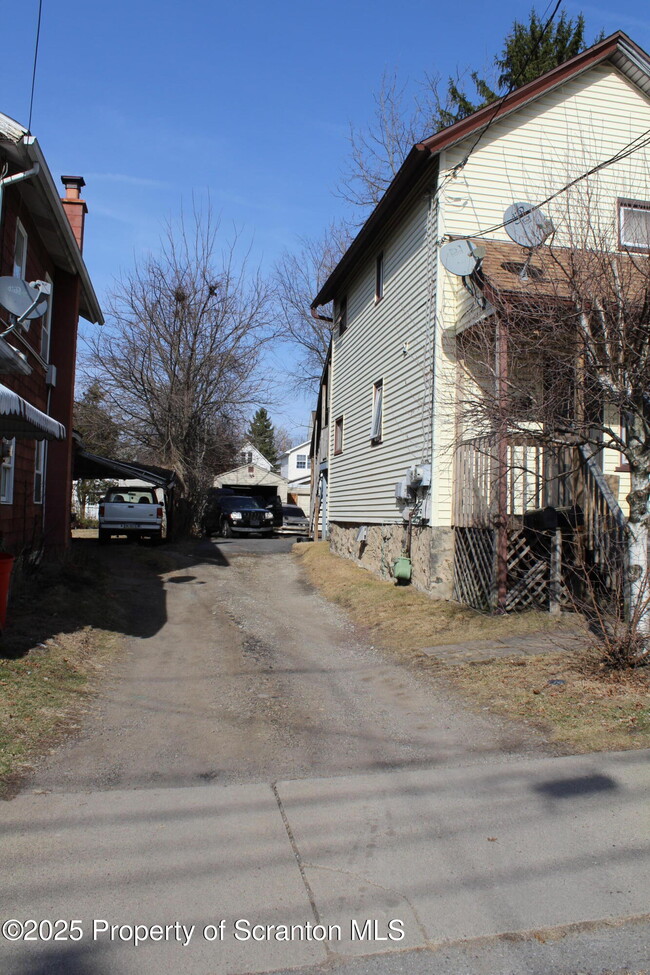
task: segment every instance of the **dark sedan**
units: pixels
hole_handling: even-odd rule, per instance
[[[273,514],[260,506],[252,497],[231,495],[225,495],[214,499],[209,504],[204,517],[204,530],[206,534],[218,533],[225,537],[230,537],[234,534],[269,535],[273,530]]]

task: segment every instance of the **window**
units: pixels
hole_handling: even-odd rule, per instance
[[[253,463],[253,456],[252,451],[241,451],[241,465],[249,465]]]
[[[27,244],[28,242],[27,235],[19,219],[16,225],[16,233],[14,259],[13,276],[19,278],[26,280],[27,266]]]
[[[383,298],[384,292],[384,255],[382,251],[376,258],[376,270],[375,293],[375,301],[378,302]]]
[[[53,294],[51,293],[48,299],[47,311],[41,320],[41,348],[40,352],[42,358],[45,362],[49,362],[50,346],[51,328],[52,310]],[[52,283],[50,276],[46,274],[44,279],[51,285]]]
[[[307,454],[297,454],[296,457],[296,469],[307,469]]]
[[[619,243],[621,248],[637,251],[650,251],[650,203],[641,201],[619,200]]]
[[[13,500],[14,476],[15,439],[7,440],[3,439],[0,443],[1,464],[0,473],[0,503],[8,504],[12,504]]]
[[[347,327],[347,297],[345,297],[340,300],[338,311],[335,322],[338,328],[338,332],[339,336],[343,334]]]
[[[46,451],[45,440],[41,441],[36,441],[35,448],[34,488],[34,503],[39,504],[43,504],[44,494],[44,485],[45,463]]]
[[[344,421],[342,416],[335,420],[334,441],[334,455],[342,453],[343,447],[343,425]]]
[[[373,406],[371,432],[371,441],[374,443],[380,443],[382,439],[383,403],[383,381],[381,380],[373,385]]]

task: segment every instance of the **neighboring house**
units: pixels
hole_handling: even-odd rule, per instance
[[[239,459],[242,466],[247,465],[253,465],[264,470],[269,471],[273,470],[273,464],[258,450],[249,441],[242,446],[239,452]]]
[[[288,501],[303,508],[306,514],[310,516],[311,473],[310,440],[284,451],[280,456],[280,473],[288,482]]]
[[[549,202],[544,208],[556,225],[555,245],[566,243],[566,193],[550,199],[576,177],[608,160],[650,129],[650,60],[626,35],[618,32],[566,63],[414,147],[381,200],[313,302],[312,313],[333,301],[334,314],[331,368],[326,371],[315,417],[311,449],[320,495],[326,482],[328,523],[332,549],[386,575],[403,551],[412,557],[413,582],[434,594],[484,605],[487,583],[474,600],[464,578],[483,559],[487,578],[494,562],[493,500],[484,495],[476,453],[459,458],[458,442],[477,443],[481,429],[459,428],[459,341],[461,332],[490,317],[489,286],[509,278],[514,289],[525,287],[526,250],[512,242],[504,228],[504,211],[514,201]],[[650,153],[644,146],[582,183],[590,220],[609,229],[612,249],[622,246],[619,231],[625,217],[637,251],[649,251]],[[448,273],[440,259],[444,242],[469,237],[484,246],[484,258],[464,273]],[[607,450],[601,462],[606,476],[620,472],[619,496],[627,491],[619,454]],[[526,499],[517,510],[514,500],[508,514],[523,516],[531,506]],[[488,543],[472,550],[477,528],[485,531]],[[592,476],[589,490],[607,492],[602,477]],[[490,518],[478,520],[479,500]],[[468,499],[478,499],[468,521]]]
[[[18,325],[7,309],[0,306],[0,435],[1,439],[0,532],[3,549],[15,555],[67,547],[70,536],[70,504],[72,480],[72,419],[78,320],[80,315],[92,324],[104,322],[82,255],[86,203],[81,199],[82,177],[62,177],[66,197],[61,200],[37,139],[9,117],[0,114],[0,197],[1,201],[0,276],[32,281],[43,281],[52,288],[45,313],[26,327]]]
[[[284,477],[268,468],[259,466],[253,462],[220,474],[214,478],[213,484],[214,488],[226,488],[237,494],[256,496],[269,502],[277,496],[283,503],[287,503],[288,483]]]

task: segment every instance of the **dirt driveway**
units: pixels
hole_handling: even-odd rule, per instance
[[[109,560],[114,576],[115,597],[129,602],[137,635],[128,638],[125,651],[105,680],[98,701],[88,715],[81,735],[46,758],[26,789],[65,791],[271,781],[386,769],[479,763],[505,753],[543,753],[546,746],[529,731],[468,710],[432,679],[394,660],[361,640],[342,612],[322,599],[303,580],[286,540],[206,540],[185,551],[168,549],[163,556],[177,567],[160,575],[142,572],[130,561],[128,547],[112,546],[96,555]]]

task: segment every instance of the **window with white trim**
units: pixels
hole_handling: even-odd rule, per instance
[[[28,240],[26,232],[20,220],[17,220],[16,227],[15,247],[14,254],[13,276],[21,279],[26,280],[27,270],[27,252]]]
[[[335,420],[334,437],[334,451],[335,455],[343,452],[343,436],[344,418],[341,416]]]
[[[41,357],[45,362],[49,362],[51,333],[52,306],[53,300],[53,290],[48,297],[47,306],[47,310],[41,321]],[[45,280],[52,286],[52,281],[50,276],[46,273]]]
[[[13,504],[14,478],[15,448],[15,438],[10,440],[2,439],[0,443],[1,466],[0,467],[0,503],[7,504]]]
[[[44,499],[44,486],[46,459],[46,440],[35,441],[34,489],[34,504],[42,504]]]
[[[380,443],[382,439],[383,401],[383,380],[380,380],[373,385],[373,406],[371,430],[371,441],[374,443]]]
[[[296,454],[296,468],[303,470],[307,468],[307,454]]]
[[[650,251],[650,203],[642,201],[619,200],[619,243],[621,248],[636,251]]]

